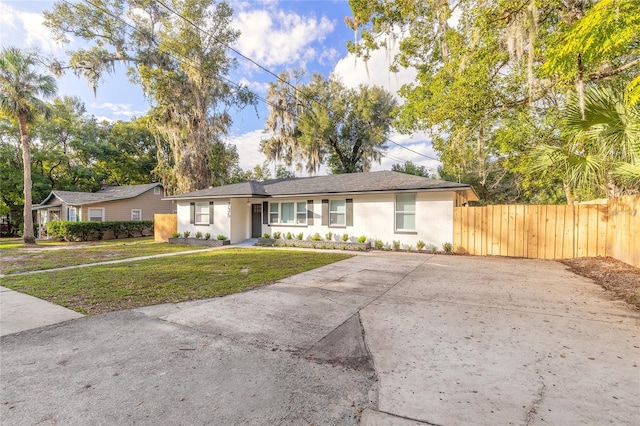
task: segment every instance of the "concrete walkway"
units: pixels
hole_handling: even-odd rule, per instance
[[[550,261],[374,252],[296,275],[269,286],[221,298],[155,306],[89,317],[1,337],[2,385],[0,412],[4,424],[189,424],[378,425],[465,424],[519,425],[552,424],[636,424],[640,406],[640,316],[621,302],[610,300],[595,283],[568,272],[562,264]]]

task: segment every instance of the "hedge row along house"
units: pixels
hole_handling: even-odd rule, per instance
[[[197,233],[228,236],[232,244],[278,232],[282,235],[303,233],[306,238],[317,233],[324,236],[330,232],[338,237],[347,234],[354,238],[365,236],[370,239],[379,239],[386,243],[394,241],[413,246],[419,241],[439,246],[453,239],[453,208],[479,199],[470,185],[432,179],[390,171],[373,172],[272,180],[263,182],[251,181],[211,188],[163,198],[176,204],[178,233],[187,231],[192,235]]]
[[[33,207],[33,210],[37,212],[36,222],[38,226],[38,238],[46,238],[46,223],[54,221],[131,221],[154,220],[154,214],[167,213],[172,213],[172,202],[164,199],[165,193],[162,184],[158,183],[126,186],[110,186],[102,185],[101,190],[96,193],[64,191],[53,190],[43,202]]]

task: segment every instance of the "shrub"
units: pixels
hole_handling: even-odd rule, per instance
[[[416,245],[418,250],[421,251],[425,246],[425,245],[424,241],[420,240],[416,243]]]
[[[384,250],[391,250],[391,245],[389,243],[385,243],[384,246]]]
[[[363,235],[358,238],[358,243],[365,243],[367,241],[367,237]]]
[[[322,238],[319,233],[315,233],[312,237],[311,235],[311,240],[314,241],[322,241]]]
[[[400,243],[401,245],[400,241],[396,240],[393,240],[392,245],[393,245],[393,249],[395,250],[399,250],[400,248]]]
[[[322,249],[326,249],[327,247],[327,245],[325,244],[323,244],[319,247]]]
[[[333,237],[333,233],[331,232],[327,232],[329,233],[325,234],[325,237],[327,241],[331,241]]]
[[[204,236],[205,240],[210,240],[211,236],[211,234],[210,233],[206,233]]]
[[[184,231],[183,235],[184,237],[185,238],[189,238],[190,234],[190,231]]]
[[[216,238],[221,241],[227,240],[227,237],[225,235],[221,234],[218,234]]]
[[[297,234],[296,237],[299,240],[303,240],[304,234],[301,232]]]
[[[442,246],[444,251],[447,253],[451,253],[453,248],[452,243],[448,242],[444,242]]]
[[[378,250],[380,250],[382,249],[384,245],[382,241],[383,240],[377,239],[374,242],[374,248]]]
[[[291,233],[292,232],[287,232],[286,237],[287,240],[291,240],[293,237]]]
[[[413,251],[413,246],[411,245],[406,245],[405,247],[407,252],[409,252]]]
[[[349,239],[349,234],[345,233],[342,236],[342,240],[343,242],[347,242]]]
[[[264,233],[263,236],[263,238],[267,239],[271,238],[270,234],[268,233]]]
[[[435,253],[437,250],[437,246],[436,246],[433,244],[429,244],[428,246],[427,244],[426,250],[431,253]]]
[[[274,232],[273,234],[273,238],[276,239],[280,239],[281,237],[281,232]]]
[[[201,239],[203,236],[202,232],[199,231],[195,233],[195,238],[197,239]]]
[[[174,232],[173,234],[172,232],[172,238],[180,238],[181,236],[182,235],[178,232]]]

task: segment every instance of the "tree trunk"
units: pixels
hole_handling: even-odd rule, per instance
[[[23,188],[24,194],[24,211],[23,213],[24,219],[23,240],[25,244],[35,244],[33,217],[32,208],[32,189],[31,166],[31,158],[29,142],[27,130],[26,117],[26,113],[19,113],[19,126],[23,158],[24,182]]]

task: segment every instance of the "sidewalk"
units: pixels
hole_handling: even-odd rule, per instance
[[[0,286],[0,336],[4,336],[22,331],[59,323],[85,316],[76,312],[52,303]]]

